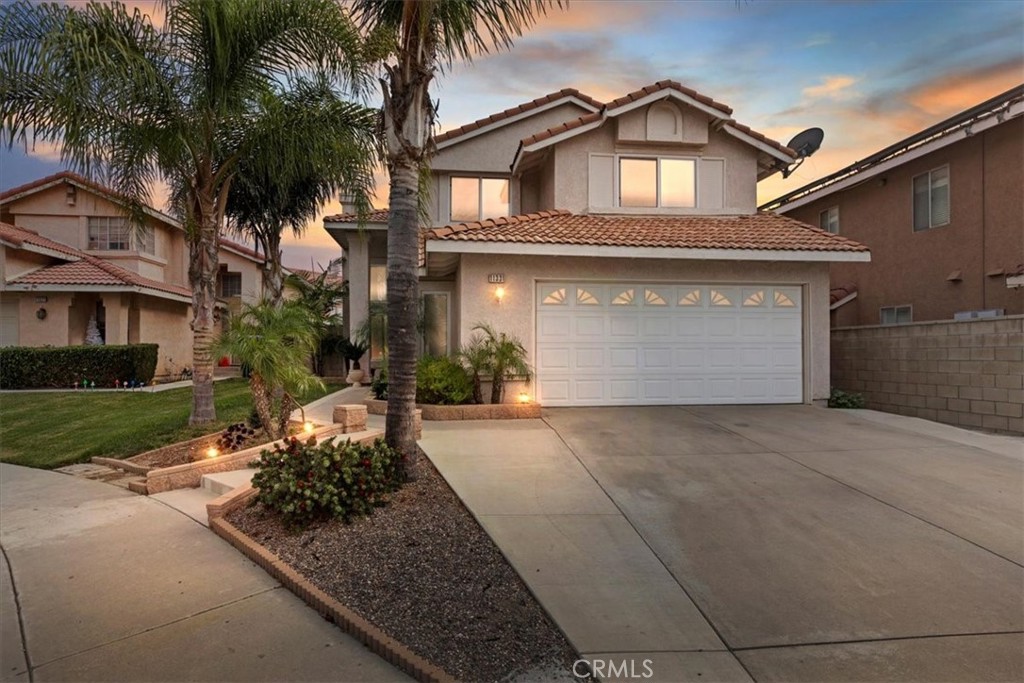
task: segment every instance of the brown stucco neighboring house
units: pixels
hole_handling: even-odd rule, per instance
[[[826,399],[829,391],[829,264],[836,261],[868,261],[867,247],[800,222],[756,209],[756,183],[795,162],[796,152],[735,121],[730,107],[673,81],[659,81],[606,104],[568,88],[437,136],[431,172],[431,199],[421,249],[422,349],[428,354],[450,354],[469,340],[477,323],[485,322],[521,338],[537,375],[527,394],[548,406],[726,403],[807,403]],[[378,211],[360,221],[351,212],[325,218],[325,227],[345,250],[350,296],[345,320],[354,330],[386,292],[386,211]],[[505,392],[515,401],[518,390]]]
[[[892,324],[984,316],[1024,314],[1024,290],[1018,274],[1024,265],[1024,86],[1017,86],[832,174],[761,206],[866,244],[872,251],[871,263],[834,263],[831,268],[834,326]]]
[[[148,206],[144,231],[130,231],[121,201],[115,192],[76,174],[63,171],[1,193],[0,202],[0,345],[57,346],[84,344],[90,320],[94,319],[105,344],[158,343],[159,349],[157,375],[174,375],[191,366],[191,291],[187,285],[188,249],[180,222]],[[264,259],[252,249],[228,240],[221,240],[218,308],[224,316],[261,297],[261,270]]]

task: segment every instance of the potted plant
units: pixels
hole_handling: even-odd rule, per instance
[[[351,364],[351,368],[346,378],[347,382],[355,386],[359,386],[366,380],[366,372],[360,368],[360,361],[369,349],[369,345],[366,341],[359,339],[346,339],[341,342],[340,347],[342,354]]]

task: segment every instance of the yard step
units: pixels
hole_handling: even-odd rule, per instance
[[[81,463],[77,464],[58,468],[55,471],[92,480],[103,481],[110,481],[124,476],[124,472],[120,470],[105,466],[91,463]]]
[[[216,499],[218,495],[209,490],[199,487],[174,490],[151,495],[150,498],[157,500],[182,513],[205,526],[209,526],[206,504]]]
[[[203,489],[213,493],[215,497],[231,491],[250,482],[256,470],[251,468],[215,473],[203,475],[200,486]]]

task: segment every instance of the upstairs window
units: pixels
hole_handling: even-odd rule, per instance
[[[839,234],[839,211],[838,207],[831,207],[820,213],[819,220],[819,228],[833,234]]]
[[[223,271],[220,275],[220,297],[225,298],[240,297],[242,292],[242,282],[241,273]]]
[[[912,307],[909,305],[884,307],[880,311],[880,323],[883,325],[907,324],[912,322]]]
[[[470,222],[509,215],[509,180],[504,178],[451,177],[450,218],[451,222]]]
[[[111,251],[123,251],[134,250],[150,254],[155,254],[155,240],[153,228],[149,227],[133,231],[127,219],[123,217],[88,217],[89,243],[88,250]]]
[[[946,225],[950,222],[950,188],[949,167],[945,166],[913,177],[913,228],[915,232]]]
[[[619,206],[637,208],[691,208],[696,206],[696,165],[694,159],[652,158],[619,158]]]
[[[115,251],[125,251],[130,250],[130,232],[127,219],[120,217],[90,217],[88,221],[89,243],[88,249],[92,250]]]

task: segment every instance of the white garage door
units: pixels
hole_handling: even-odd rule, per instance
[[[537,400],[545,406],[798,403],[802,401],[802,332],[801,291],[799,287],[733,286],[706,284],[582,283],[543,283],[537,285]]]

